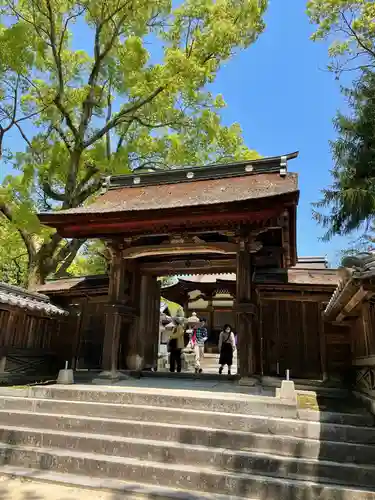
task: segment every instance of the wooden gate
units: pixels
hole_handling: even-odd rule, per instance
[[[80,369],[99,369],[101,366],[101,360],[103,345],[105,314],[105,306],[107,302],[107,297],[93,297],[86,301],[82,304],[80,330],[79,334],[78,359],[78,363],[77,367]]]
[[[317,302],[309,302],[285,300],[262,299],[260,309],[260,330],[262,342],[263,371],[265,375],[274,376],[284,376],[288,368],[292,378],[305,378],[318,379],[322,377],[321,345],[322,329],[321,304]]]

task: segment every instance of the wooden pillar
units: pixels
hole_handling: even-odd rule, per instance
[[[70,308],[70,314],[74,314],[75,323],[74,328],[74,339],[72,343],[72,370],[78,370],[79,356],[82,337],[82,326],[84,310],[88,301],[87,297],[80,305],[80,309],[78,310],[75,308]],[[66,322],[69,324],[72,322],[68,321]]]
[[[235,304],[236,324],[236,330],[238,337],[238,370],[241,378],[246,378],[251,376],[255,373],[254,356],[254,326],[256,307],[253,301],[252,292],[252,257],[246,242],[242,239],[237,255],[236,286],[236,300]]]
[[[372,337],[373,333],[371,326],[371,321],[370,306],[369,302],[364,302],[362,305],[361,319],[362,321],[364,341],[365,352],[365,356],[369,356],[373,354],[373,341]]]
[[[213,298],[213,294],[211,294],[210,299],[208,302],[208,309],[209,315],[207,328],[208,330],[208,335],[212,343],[212,334],[214,326],[214,315]],[[216,344],[216,340],[215,338],[215,342]]]
[[[156,276],[142,276],[141,285],[141,296],[140,319],[140,329],[139,333],[143,341],[144,368],[149,369],[155,367],[157,362],[159,335],[160,307],[160,284],[158,281]]]
[[[133,266],[132,273],[132,279],[129,288],[129,292],[130,302],[135,313],[129,318],[128,324],[124,327],[123,332],[124,337],[123,340],[123,355],[125,364],[127,369],[135,370],[138,366],[138,363],[136,359],[137,355],[143,358],[143,348],[142,339],[139,334],[140,330],[141,315],[140,315],[142,295],[141,288],[141,275],[139,271],[139,267],[129,260],[127,260],[127,266]]]
[[[118,369],[118,360],[120,337],[122,318],[120,312],[121,305],[124,297],[124,290],[127,288],[126,283],[127,278],[126,273],[126,261],[122,257],[122,253],[121,248],[112,246],[111,251],[112,257],[110,269],[109,282],[108,302],[106,312],[105,331],[103,345],[102,368],[104,372],[110,372],[115,373]]]

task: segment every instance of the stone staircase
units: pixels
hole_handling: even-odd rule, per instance
[[[50,386],[25,389],[0,390],[0,474],[24,476],[40,480],[55,481],[84,487],[113,489],[121,493],[121,498],[137,499],[294,500],[375,500],[375,429],[372,417],[366,414],[321,414],[305,411],[299,415],[296,408],[275,398],[231,393],[124,387],[62,386]]]
[[[219,366],[219,354],[205,353],[204,357],[201,361],[201,366],[203,370],[203,373],[208,374],[218,374]],[[233,359],[233,364],[231,368],[231,372],[233,375],[237,374],[237,351],[235,351]],[[225,367],[223,371],[224,377],[227,373],[228,367]]]

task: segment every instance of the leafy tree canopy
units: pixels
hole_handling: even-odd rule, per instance
[[[333,184],[322,192],[323,196],[321,201],[316,204],[317,210],[314,217],[327,229],[324,239],[329,239],[336,234],[348,234],[357,229],[366,229],[365,241],[370,241],[374,225],[375,207],[375,73],[366,73],[355,85],[353,89],[345,90],[351,112],[347,115],[339,113],[335,120],[338,138],[331,143],[335,165],[332,171]],[[328,213],[320,213],[319,209],[328,209]]]
[[[211,95],[209,88],[222,64],[255,41],[264,28],[263,17],[268,0],[185,0],[176,6],[169,0],[81,0],[0,0],[0,147],[5,159],[13,163],[18,174],[7,177],[0,189],[0,211],[12,227],[17,230],[28,255],[28,282],[30,286],[44,281],[47,276],[57,273],[63,274],[71,265],[77,253],[85,242],[80,240],[66,240],[40,226],[35,213],[42,209],[66,209],[88,203],[101,189],[103,175],[129,172],[134,169],[163,168],[258,157],[256,153],[244,146],[239,125],[223,126],[218,112],[225,105],[223,97]],[[4,139],[11,128],[17,130],[27,145],[26,151],[6,151]]]
[[[16,285],[24,285],[27,280],[27,267],[28,257],[26,249],[18,232],[13,230],[9,223],[3,218],[0,218],[0,239],[1,243],[0,248],[0,281]]]
[[[307,4],[307,11],[311,21],[318,27],[312,37],[315,40],[328,39],[331,43],[329,51],[331,62],[329,68],[339,76],[343,70],[371,69],[375,67],[375,3],[371,0],[309,0]]]

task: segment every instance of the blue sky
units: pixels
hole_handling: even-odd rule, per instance
[[[319,199],[321,189],[330,183],[330,170],[332,162],[328,141],[336,135],[331,121],[339,107],[344,109],[345,103],[340,93],[340,85],[326,69],[328,59],[326,43],[313,43],[309,38],[314,29],[305,13],[305,0],[271,0],[266,19],[266,31],[250,49],[240,54],[222,70],[214,85],[215,91],[222,92],[228,105],[223,114],[226,122],[238,121],[242,126],[246,143],[266,157],[300,150],[299,158],[290,162],[288,170],[298,172],[301,193],[298,211],[298,252],[300,256],[315,255],[327,255],[332,264],[337,263],[337,253],[348,245],[347,238],[336,238],[327,243],[318,240],[324,231],[311,218],[311,203]]]
[[[319,190],[330,183],[330,170],[332,163],[328,140],[334,138],[332,120],[337,110],[345,106],[338,83],[325,69],[328,61],[326,43],[313,43],[309,38],[313,30],[305,13],[305,0],[271,0],[266,19],[267,27],[265,32],[251,48],[239,54],[221,70],[213,86],[213,92],[222,93],[227,103],[227,108],[222,111],[225,123],[240,122],[247,145],[265,156],[279,155],[298,150],[300,154],[299,159],[289,162],[289,170],[299,173],[299,182],[301,193],[298,212],[298,252],[300,256],[315,255],[327,255],[332,264],[337,263],[338,252],[349,244],[346,238],[336,238],[328,243],[318,240],[323,231],[311,217],[311,203],[319,199]],[[19,148],[19,137],[13,136],[6,146]],[[6,172],[6,167],[0,164],[0,179]]]

